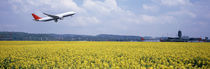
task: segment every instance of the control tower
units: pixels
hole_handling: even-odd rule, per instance
[[[179,29],[178,34],[179,39],[183,38],[182,37],[182,33]]]

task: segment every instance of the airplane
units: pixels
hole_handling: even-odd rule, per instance
[[[53,15],[45,13],[42,14],[49,16],[48,17],[44,17],[42,18],[33,13],[32,14],[32,15],[34,19],[32,20],[43,22],[45,22],[55,20],[53,21],[58,22],[58,19],[63,20],[64,17],[72,16],[77,13],[72,11],[71,12],[61,13],[62,14]]]

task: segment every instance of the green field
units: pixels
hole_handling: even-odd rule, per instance
[[[163,68],[163,69],[167,68],[174,69],[180,68],[182,69],[189,68],[198,69],[196,68],[208,69],[210,65],[210,43],[193,43],[171,42],[95,42],[75,41],[0,41],[0,69],[8,68],[39,69],[56,69],[54,68],[63,69],[76,69],[80,68],[93,69],[144,69],[151,69],[155,68],[158,69]]]

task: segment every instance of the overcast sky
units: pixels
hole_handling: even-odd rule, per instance
[[[149,36],[154,36],[152,37],[161,36],[177,36],[177,31],[182,29],[183,35],[187,36],[196,37],[203,37],[207,36],[210,37],[210,0],[0,0],[0,31],[12,31],[19,32],[40,33],[44,33],[67,34],[77,34],[88,35],[107,34],[126,35]],[[68,17],[63,20],[59,20],[57,24],[53,21],[47,22],[37,22],[32,20],[33,18],[30,13],[34,13],[42,17],[46,17],[41,13],[44,12],[50,14],[56,14],[65,12],[74,11],[78,13],[72,17]]]

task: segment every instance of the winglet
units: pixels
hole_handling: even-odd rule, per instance
[[[33,13],[32,12],[32,16],[33,16],[35,20],[41,19],[42,18],[38,16]]]

